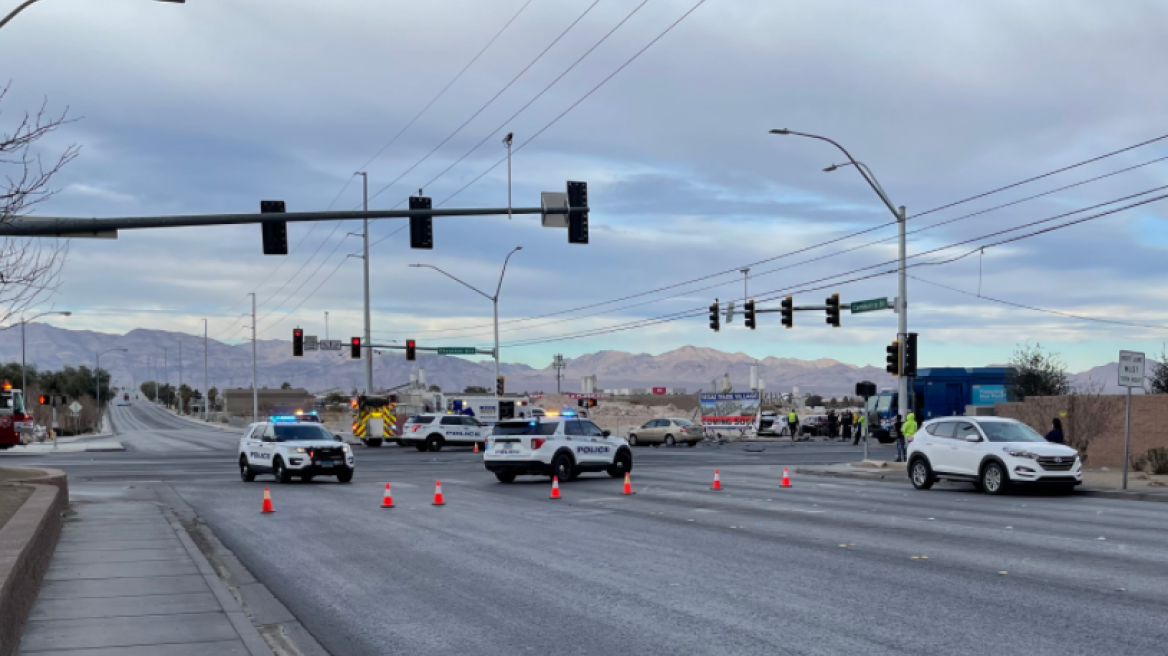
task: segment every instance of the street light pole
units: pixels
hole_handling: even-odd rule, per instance
[[[363,244],[364,320],[364,344],[371,344],[371,319],[369,269],[370,262],[369,249],[369,232],[368,219],[363,219],[363,230],[362,234]],[[367,348],[364,353],[365,361],[366,395],[373,394],[373,381],[372,364],[373,348]],[[367,172],[357,172],[356,175],[361,175],[363,179],[363,210],[368,212],[368,177]]]
[[[832,139],[817,135],[792,131],[787,129],[772,129],[769,134],[798,136],[823,141],[831,144],[844,154],[848,161],[840,165],[832,165],[824,169],[827,173],[836,170],[842,166],[853,165],[897,220],[899,232],[898,296],[895,309],[898,314],[898,339],[903,342],[908,332],[907,314],[906,235],[906,210],[904,206],[896,207],[885,192],[869,167],[858,161],[841,145]],[[898,399],[897,414],[906,418],[911,404],[909,378],[903,375],[898,377]],[[903,371],[903,350],[899,369]]]
[[[258,398],[257,375],[257,359],[256,355],[257,351],[256,336],[256,293],[249,293],[252,297],[252,352],[253,360],[252,365],[253,373],[252,377],[253,397],[253,423],[258,422]]]
[[[512,207],[512,175],[511,160],[513,136],[513,132],[509,132],[503,139],[503,143],[507,149],[507,169],[508,191],[508,217],[510,221],[512,217],[511,209]],[[498,374],[496,371],[496,378]]]
[[[506,255],[494,297],[465,282],[435,266],[426,264],[411,264],[410,267],[419,268],[430,268],[437,271],[486,298],[492,301],[494,312],[494,347],[493,351],[495,364],[495,372],[496,390],[500,372],[500,355],[498,321],[498,301],[509,258],[515,253],[522,250],[522,246],[518,246]]]
[[[208,364],[208,321],[205,317],[204,322],[204,388],[203,392],[204,398],[204,421],[209,421],[209,387]]]
[[[329,312],[325,310],[324,314],[325,322],[325,331],[326,341],[330,340],[329,339]]]

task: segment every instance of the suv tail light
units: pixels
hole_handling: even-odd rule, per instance
[[[531,438],[531,450],[539,450],[546,441],[546,438]]]

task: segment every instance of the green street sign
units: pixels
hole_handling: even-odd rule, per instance
[[[873,311],[889,309],[888,298],[879,298],[877,299],[872,299],[855,302],[850,303],[850,309],[852,314],[856,314]]]
[[[476,349],[473,347],[439,347],[436,352],[440,355],[472,355],[476,354]]]

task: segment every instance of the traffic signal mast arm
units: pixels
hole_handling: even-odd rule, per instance
[[[406,350],[408,346],[402,345],[364,344],[361,344],[362,348],[367,348],[387,350]],[[448,347],[430,347],[416,346],[413,348],[417,351],[437,352]],[[488,349],[474,348],[474,354],[489,355],[494,355],[493,349]]]

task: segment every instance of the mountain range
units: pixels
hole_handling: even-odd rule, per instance
[[[856,366],[829,359],[806,360],[771,357],[757,359],[743,353],[729,353],[709,348],[686,346],[656,355],[606,350],[566,359],[561,385],[564,392],[580,391],[582,376],[597,375],[597,389],[624,388],[683,387],[690,393],[711,389],[711,381],[728,373],[736,390],[748,389],[750,364],[757,363],[768,392],[789,392],[796,385],[800,391],[832,396],[852,394],[856,381],[869,380],[881,388],[893,386],[893,380],[882,368]],[[95,354],[103,352],[101,366],[111,372],[115,385],[137,388],[143,381],[159,379],[177,385],[180,381],[202,389],[204,341],[201,336],[159,330],[137,329],[123,335],[83,330],[72,330],[39,323],[26,325],[26,362],[41,369],[59,369],[65,366],[94,366]],[[318,393],[338,389],[346,393],[364,384],[363,362],[349,359],[348,348],[340,352],[307,352],[304,358],[293,358],[289,340],[259,340],[256,344],[257,379],[261,387],[277,387],[286,382]],[[407,362],[401,352],[385,352],[374,356],[374,383],[378,388],[406,384],[412,372],[424,367],[426,382],[449,390],[461,390],[472,384],[490,388],[494,375],[493,361],[419,353],[417,362]],[[210,385],[220,389],[250,386],[252,378],[251,343],[233,345],[207,340],[207,368]],[[502,363],[508,391],[555,391],[555,373],[550,365],[539,370],[523,364]],[[20,328],[0,330],[0,362],[21,362]],[[1107,391],[1114,394],[1115,362],[1072,376],[1074,383],[1092,378],[1109,383]]]

